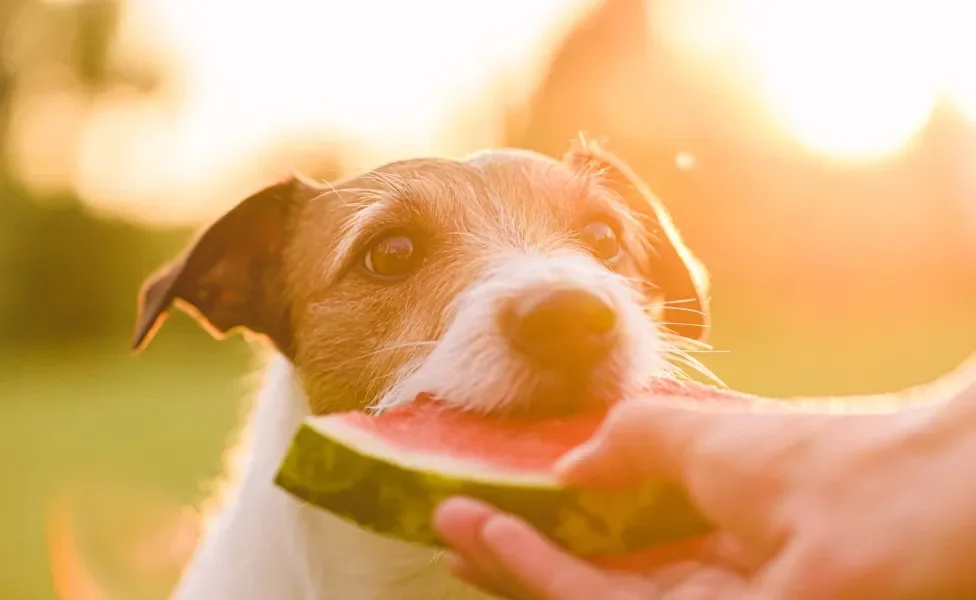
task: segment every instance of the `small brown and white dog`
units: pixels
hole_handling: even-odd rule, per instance
[[[218,336],[240,327],[266,338],[276,352],[251,419],[241,475],[212,523],[174,594],[177,600],[335,599],[339,600],[464,599],[485,597],[450,576],[434,551],[375,536],[295,499],[273,485],[274,475],[300,422],[310,415],[347,410],[381,410],[427,392],[463,409],[488,413],[552,413],[572,411],[627,395],[690,357],[680,350],[679,339],[700,339],[707,326],[706,275],[684,245],[661,204],[622,162],[591,142],[579,142],[559,161],[525,150],[494,150],[460,160],[418,159],[393,163],[334,185],[320,185],[295,177],[254,194],[213,224],[181,258],[146,283],[134,344],[144,346],[174,301],[191,310]]]

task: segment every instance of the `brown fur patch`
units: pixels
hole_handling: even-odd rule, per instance
[[[647,281],[649,272],[660,274],[667,280],[658,292],[670,298],[669,292],[692,297],[704,313],[704,292],[685,264],[691,258],[664,212],[639,182],[622,186],[620,178],[633,176],[608,154],[590,148],[571,152],[563,162],[523,150],[496,150],[459,161],[426,158],[397,162],[309,194],[307,187],[297,191],[280,226],[281,245],[273,270],[258,291],[235,282],[252,281],[239,272],[207,272],[227,284],[206,318],[213,323],[213,314],[231,316],[218,327],[223,332],[236,325],[255,329],[247,319],[233,317],[252,313],[222,310],[249,300],[263,303],[257,314],[288,315],[287,350],[302,376],[314,413],[363,408],[393,383],[408,364],[425,356],[450,323],[455,298],[487,268],[493,256],[517,252],[545,253],[562,248],[580,248],[574,233],[593,219],[608,219],[616,224],[626,251],[612,268],[637,282]],[[372,239],[393,227],[410,232],[425,253],[422,265],[405,280],[393,283],[375,278],[362,268],[363,253]],[[163,277],[183,281],[182,296],[194,297],[193,283],[180,278],[179,264]],[[703,325],[704,315],[677,312],[676,318]],[[180,264],[191,265],[196,258],[192,249]],[[227,249],[227,256],[242,256],[239,245]],[[209,257],[208,264],[240,264]],[[234,239],[249,239],[245,230]]]

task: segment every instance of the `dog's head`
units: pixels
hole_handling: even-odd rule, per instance
[[[498,150],[460,160],[420,159],[398,162],[326,187],[296,177],[250,196],[206,230],[181,258],[148,281],[144,288],[134,345],[145,345],[175,300],[191,310],[217,336],[241,327],[263,336],[293,362],[303,381],[314,413],[387,406],[408,401],[423,391],[462,408],[487,412],[564,412],[612,400],[637,389],[666,369],[677,338],[702,339],[707,326],[706,276],[682,242],[662,205],[621,161],[592,143],[579,143],[560,162],[529,151]]]

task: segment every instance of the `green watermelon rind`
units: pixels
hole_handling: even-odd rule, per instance
[[[712,529],[678,486],[651,481],[632,489],[609,491],[565,487],[542,480],[507,481],[496,474],[492,480],[475,475],[461,476],[411,468],[400,461],[359,450],[355,445],[335,439],[306,422],[299,428],[274,480],[276,484],[296,497],[377,534],[424,546],[443,547],[433,527],[432,516],[439,503],[450,496],[463,495],[478,499],[522,518],[560,546],[577,555],[594,557],[625,554],[707,533]]]

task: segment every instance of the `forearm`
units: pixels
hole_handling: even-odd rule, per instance
[[[814,412],[823,412],[853,414],[879,413],[886,414],[914,407],[934,409],[940,412],[944,411],[954,417],[976,413],[976,352],[951,372],[935,380],[895,392],[862,395],[806,397],[789,398],[789,405]]]

